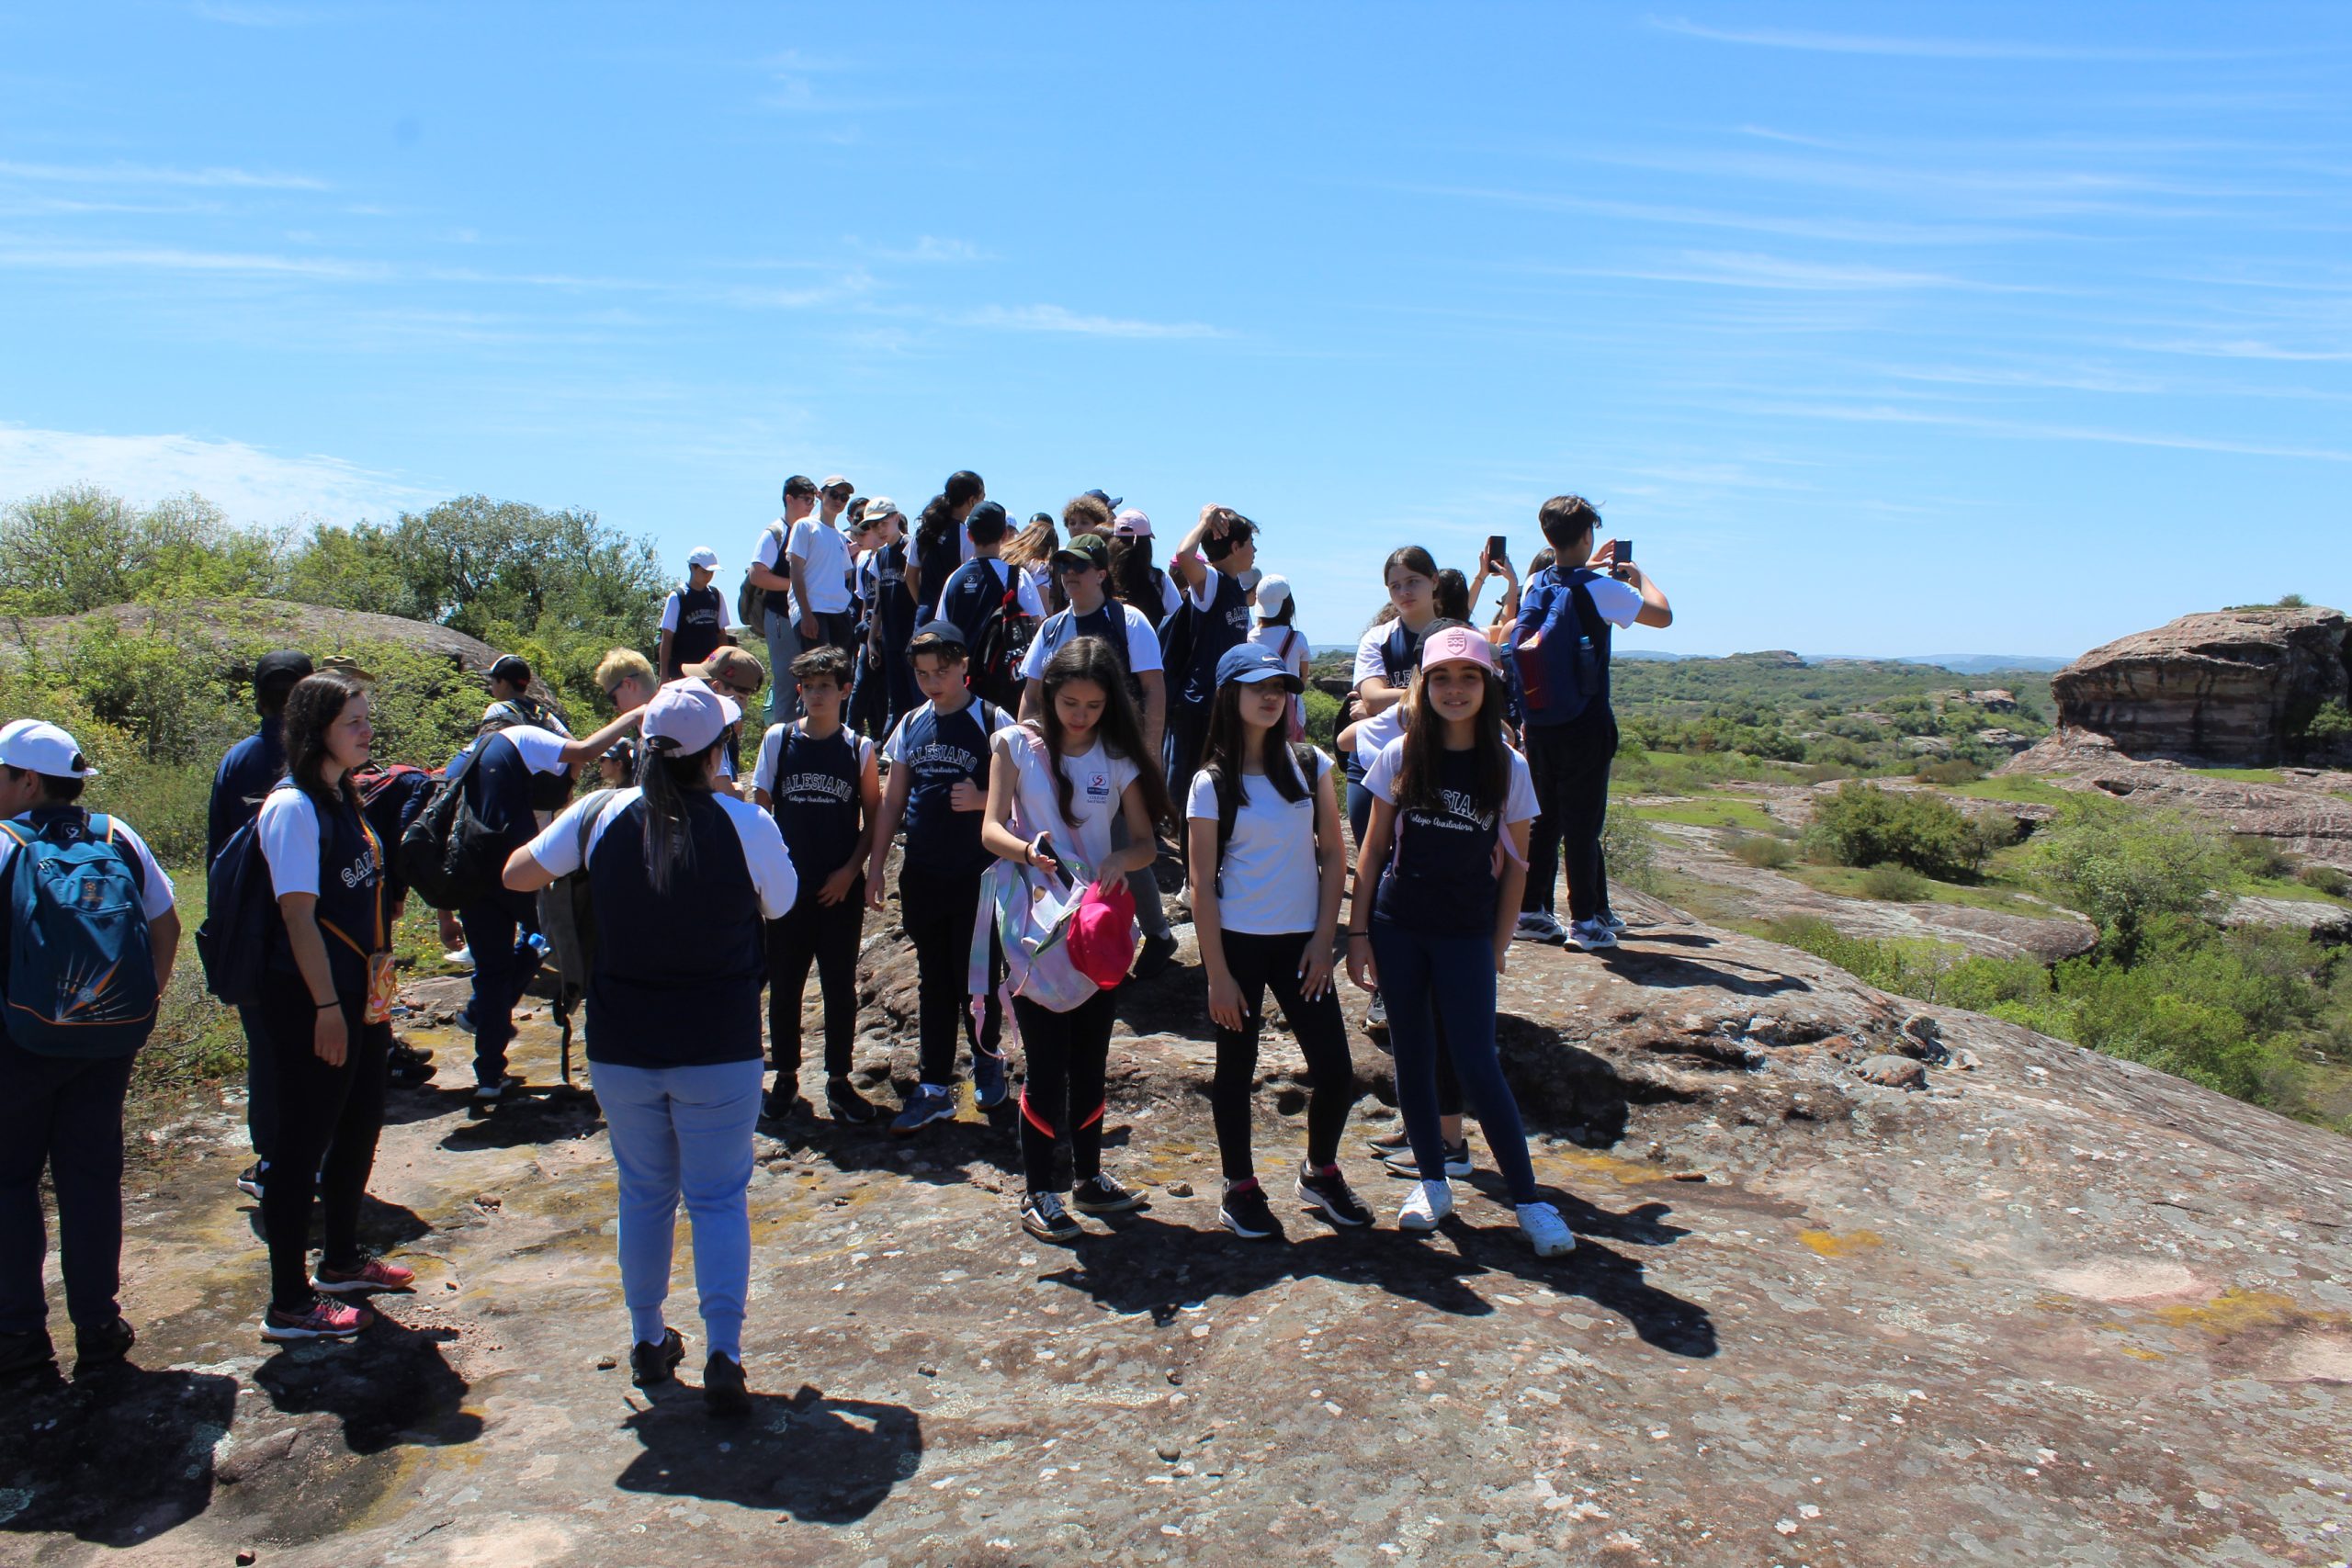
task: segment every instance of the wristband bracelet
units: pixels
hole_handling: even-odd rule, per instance
[[[1351,931],[1347,933],[1349,941],[1359,940],[1370,940],[1370,931]]]
[[[340,998],[324,1002],[314,1002],[314,1011],[321,1012],[339,1008],[341,1004]]]

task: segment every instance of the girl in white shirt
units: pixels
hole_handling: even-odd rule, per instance
[[[1157,855],[1157,824],[1173,817],[1159,771],[1150,764],[1118,657],[1102,638],[1081,636],[1061,648],[1044,668],[1039,716],[999,732],[989,745],[1006,765],[991,767],[981,838],[984,848],[1002,859],[1049,870],[1067,858],[1105,895]],[[1141,1200],[1102,1168],[1102,1137],[1114,993],[1103,987],[1071,1010],[1057,1013],[1023,996],[1012,998],[1024,1052],[1025,1079],[1021,1100],[1021,1137],[1028,1186],[1022,1211],[1023,1228],[1047,1239],[1068,1239],[1081,1230],[1063,1201],[1055,1145],[1067,1136],[1078,1185],[1070,1201],[1080,1213],[1102,1213],[1132,1209]],[[1125,818],[1127,848],[1111,847],[1114,814]]]
[[[1295,1196],[1338,1225],[1368,1226],[1373,1216],[1351,1191],[1337,1165],[1338,1145],[1356,1091],[1345,1028],[1332,979],[1334,943],[1347,864],[1329,756],[1289,742],[1285,717],[1300,680],[1271,651],[1250,642],[1221,657],[1202,767],[1193,777],[1187,808],[1193,909],[1216,1034],[1216,1062],[1211,1099],[1226,1185],[1218,1221],[1244,1238],[1277,1235],[1281,1230],[1254,1171],[1250,1143],[1250,1111],[1264,993],[1271,987],[1306,1059],[1310,1083],[1306,1157],[1296,1172]]]

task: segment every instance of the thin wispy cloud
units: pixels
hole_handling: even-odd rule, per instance
[[[322,191],[333,188],[328,182],[310,175],[220,166],[193,169],[127,164],[70,165],[0,161],[0,178],[89,185],[146,185]]]
[[[108,269],[298,276],[352,280],[390,278],[393,270],[382,264],[344,259],[251,253],[202,252],[159,247],[113,248],[12,244],[0,240],[0,266],[67,270]]]
[[[1205,339],[1230,335],[1221,329],[1199,322],[1167,322],[1078,313],[1057,305],[1044,304],[1015,307],[989,306],[962,317],[965,324],[989,329],[1127,339]]]
[[[1848,34],[1770,28],[1731,28],[1708,26],[1680,17],[1651,17],[1648,24],[1661,30],[1711,42],[1830,54],[1974,61],[2152,62],[2255,58],[2266,51],[2154,49],[2134,46],[2054,44],[2031,40]]]
[[[271,525],[309,517],[349,521],[364,516],[381,517],[445,493],[397,474],[378,470],[327,455],[285,455],[243,442],[178,434],[114,434],[0,424],[0,497],[29,496],[69,484],[96,483],[141,503],[193,491],[220,505],[233,521]]]
[[[1998,292],[2044,292],[2044,286],[1994,283],[1940,273],[1899,269],[1862,264],[1825,263],[1753,253],[1688,252],[1661,263],[1546,269],[1574,275],[1747,288],[1831,293],[1933,289],[1957,289]]]
[[[2170,433],[2124,431],[1968,415],[1912,407],[1783,401],[1752,404],[1752,412],[1849,423],[1911,424],[1960,429],[1995,436],[2039,441],[2076,442],[2212,453],[2254,457],[2352,463],[2352,449],[2284,445]]]

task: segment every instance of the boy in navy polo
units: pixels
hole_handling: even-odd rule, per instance
[[[982,874],[995,857],[980,843],[980,825],[988,798],[990,736],[1014,722],[1001,708],[975,698],[964,683],[968,654],[951,620],[930,621],[909,645],[909,655],[924,704],[901,720],[882,749],[891,770],[868,862],[867,907],[881,909],[884,867],[891,840],[903,818],[908,835],[899,887],[902,925],[917,952],[919,990],[920,1084],[890,1127],[895,1135],[910,1135],[932,1122],[953,1117],[956,1023],[961,1015],[973,1049],[976,1098],[984,1108],[1002,1102],[1009,1086],[1005,1062],[997,1050],[1002,1024],[993,985],[976,1031],[967,1007],[967,970]]]

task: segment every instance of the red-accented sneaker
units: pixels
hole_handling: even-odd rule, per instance
[[[413,1290],[415,1275],[410,1268],[370,1257],[356,1269],[343,1270],[329,1268],[322,1262],[311,1282],[315,1290],[338,1295],[379,1292],[404,1292]]]
[[[351,1337],[373,1324],[376,1315],[367,1309],[327,1298],[314,1298],[310,1307],[299,1314],[287,1314],[273,1306],[266,1312],[262,1330],[265,1339],[282,1341]]]

